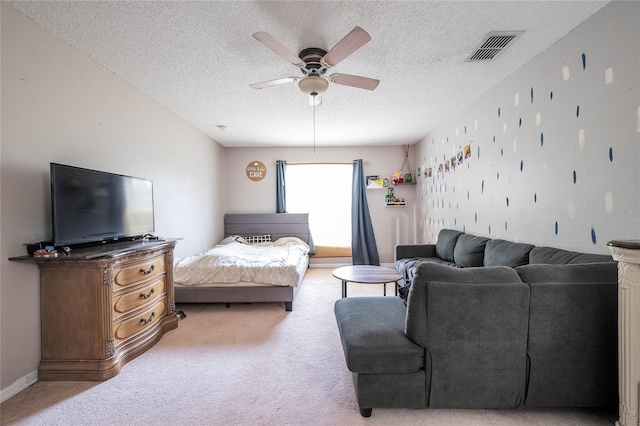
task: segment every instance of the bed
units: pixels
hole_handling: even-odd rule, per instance
[[[289,266],[280,282],[276,282],[270,274],[252,274],[248,272],[248,264],[255,263],[257,258],[261,257],[257,250],[262,246],[272,245],[298,248],[295,240],[301,240],[302,245],[309,245],[309,231],[308,214],[275,213],[277,214],[226,214],[224,218],[224,239],[212,249],[184,259],[176,259],[174,263],[174,286],[176,303],[226,303],[228,307],[230,303],[283,302],[286,311],[291,311],[296,293],[300,287],[309,263],[309,254],[303,254],[295,263],[295,272]],[[257,240],[268,234],[273,244],[263,243],[248,245],[244,244],[250,239]],[[246,264],[238,265],[241,271],[234,271],[230,265],[243,257],[247,260]],[[225,253],[229,253],[234,260],[227,263],[220,257]],[[206,260],[207,253],[217,256],[215,261]],[[193,265],[202,264],[202,269],[194,273]],[[236,241],[236,236],[242,237],[240,242]]]

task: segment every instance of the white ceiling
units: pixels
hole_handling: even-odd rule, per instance
[[[266,31],[295,53],[307,47],[318,47],[328,50],[357,25],[368,31],[373,39],[330,71],[380,79],[380,85],[373,91],[332,84],[315,111],[316,146],[331,146],[412,144],[511,74],[607,4],[607,1],[313,1],[139,1],[88,1],[84,2],[16,1],[10,3],[29,17],[227,147],[248,146],[307,146],[313,143],[314,110],[294,83],[257,90],[250,88],[248,84],[289,76],[301,75],[300,70],[285,61],[252,37],[256,31]],[[490,31],[525,31],[503,53],[491,62],[465,62]]]

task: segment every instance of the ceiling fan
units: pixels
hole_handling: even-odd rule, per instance
[[[309,96],[311,106],[321,105],[321,95],[326,92],[329,86],[329,82],[373,91],[379,85],[379,80],[355,75],[334,73],[325,78],[326,72],[371,40],[370,35],[363,29],[357,26],[328,52],[323,49],[314,47],[303,49],[297,56],[290,50],[269,34],[265,32],[257,32],[252,36],[287,61],[293,65],[301,69],[303,76],[299,77],[292,76],[251,84],[250,88],[259,89],[289,83],[297,82],[301,91]]]

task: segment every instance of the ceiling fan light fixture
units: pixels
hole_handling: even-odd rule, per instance
[[[329,82],[324,78],[317,76],[308,76],[301,79],[298,84],[301,91],[306,94],[311,95],[313,94],[318,95],[322,95],[327,91],[329,86]]]

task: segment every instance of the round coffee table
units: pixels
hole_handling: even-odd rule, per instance
[[[333,276],[342,281],[342,298],[347,298],[347,283],[350,282],[368,284],[385,284],[391,282],[395,283],[394,287],[396,297],[398,289],[397,282],[402,278],[402,274],[397,270],[385,267],[372,265],[354,265],[337,268],[333,272]],[[384,296],[386,296],[386,285],[384,285]]]

